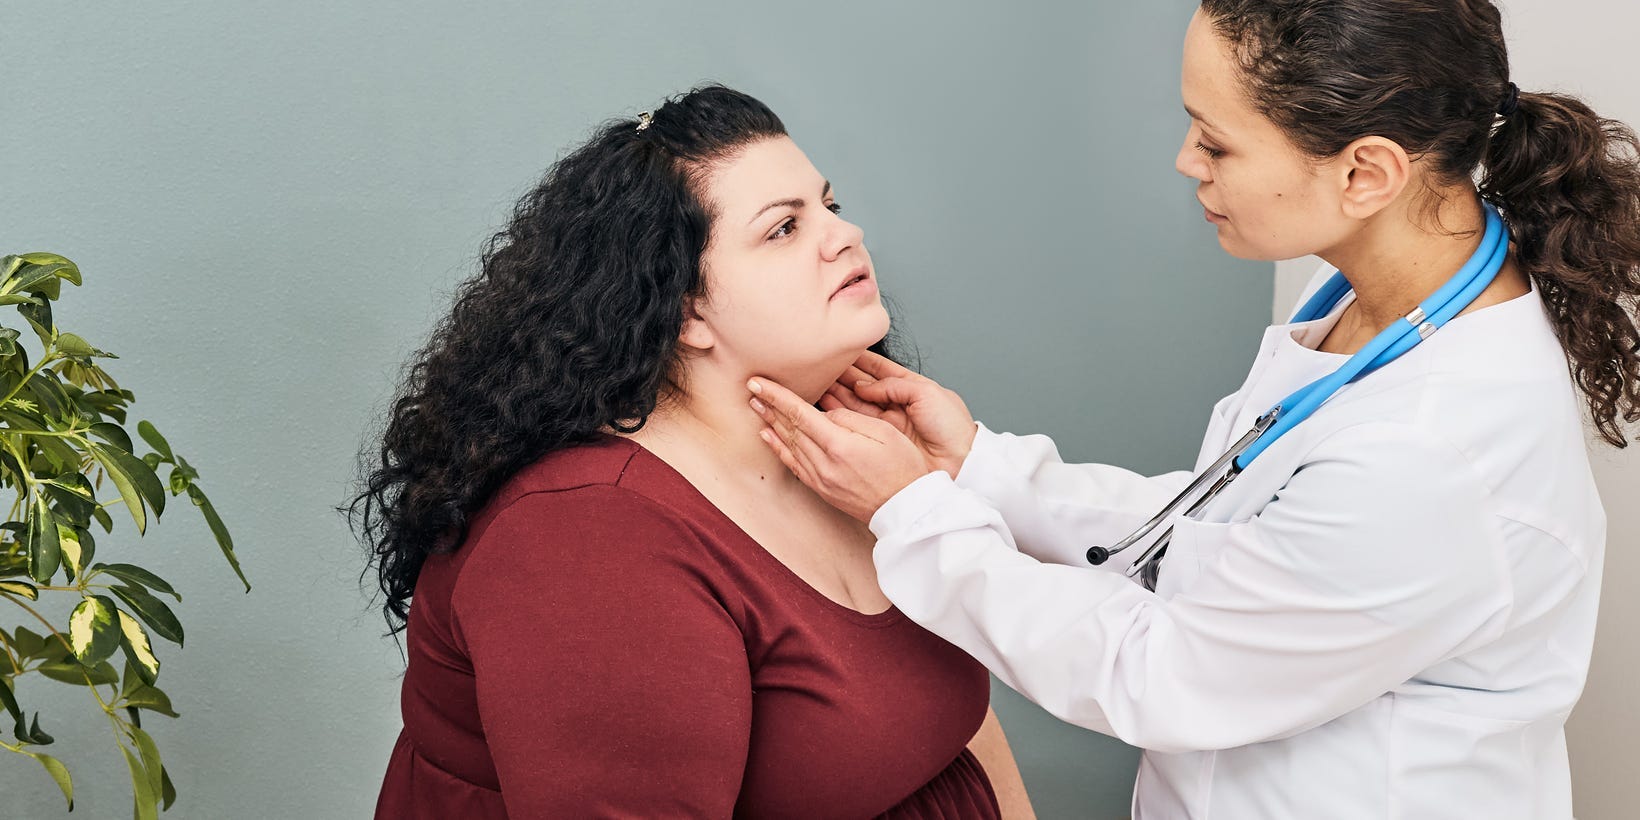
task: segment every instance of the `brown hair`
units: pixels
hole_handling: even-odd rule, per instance
[[[1202,10],[1234,49],[1252,102],[1300,148],[1316,157],[1333,157],[1361,136],[1378,136],[1395,141],[1411,155],[1429,163],[1442,182],[1461,183],[1480,173],[1479,192],[1502,211],[1514,236],[1516,261],[1535,281],[1601,437],[1616,447],[1627,445],[1622,426],[1640,421],[1640,331],[1633,316],[1640,301],[1640,143],[1628,125],[1600,117],[1579,99],[1555,94],[1518,92],[1511,84],[1499,10],[1489,0],[1202,0]]]

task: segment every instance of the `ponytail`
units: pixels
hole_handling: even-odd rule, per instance
[[[1627,446],[1623,427],[1640,421],[1640,330],[1635,321],[1640,299],[1640,145],[1633,130],[1619,121],[1601,118],[1583,102],[1565,95],[1520,93],[1517,109],[1496,129],[1485,151],[1480,192],[1502,210],[1512,228],[1517,263],[1534,279],[1600,436],[1615,447]]]

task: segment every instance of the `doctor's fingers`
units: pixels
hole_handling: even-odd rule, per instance
[[[823,449],[845,434],[826,415],[779,384],[766,379],[752,379],[747,386],[754,394],[750,404],[771,429],[801,455],[806,455],[802,447],[805,440]]]
[[[870,351],[866,351],[855,361],[854,366],[874,379],[879,379],[897,376],[902,377],[917,375],[914,372],[886,357]]]
[[[939,402],[947,391],[931,380],[913,375],[911,378],[897,376],[855,385],[854,392],[862,400],[886,406],[906,407],[920,402],[927,403]]]
[[[857,413],[881,419],[886,409],[874,403],[865,401],[847,384],[840,382],[833,384],[822,398],[820,404],[822,410],[830,410],[840,407],[845,408]]]

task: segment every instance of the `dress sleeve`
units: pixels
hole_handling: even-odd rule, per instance
[[[1020,550],[1042,561],[1087,568],[1086,551],[1093,545],[1111,546],[1143,524],[1190,482],[1190,472],[1176,472],[1150,478],[1109,464],[1065,464],[1051,438],[1041,435],[1021,436],[991,432],[980,423],[971,450],[956,479],[957,487],[973,491],[1000,514]],[[1143,550],[1141,545],[1116,554],[1103,568],[1124,570]]]
[[[745,766],[750,735],[751,687],[743,636],[733,615],[740,602],[725,594],[699,540],[670,514],[646,498],[617,487],[600,485],[524,496],[500,513],[473,546],[456,591],[455,622],[473,665],[480,717],[509,815],[519,817],[664,816],[731,816]]]
[[[1504,626],[1513,597],[1500,526],[1488,510],[1486,486],[1460,452],[1416,429],[1375,422],[1337,433],[1321,444],[1257,518],[1232,525],[1182,521],[1174,538],[1193,537],[1210,557],[1192,583],[1166,600],[1114,574],[1038,562],[1014,550],[1008,526],[993,508],[940,473],[924,476],[881,509],[871,523],[879,539],[875,557],[883,590],[906,615],[973,655],[1011,686],[1062,719],[1163,753],[1222,749],[1291,736],[1356,709],[1440,661],[1494,638]]]

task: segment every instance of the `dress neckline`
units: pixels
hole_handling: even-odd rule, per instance
[[[635,440],[605,433],[605,438],[624,443],[635,450],[635,457],[657,468],[662,476],[678,486],[686,498],[722,528],[752,547],[749,551],[757,556],[756,560],[768,562],[774,574],[784,578],[802,594],[811,597],[827,610],[845,619],[870,628],[883,628],[905,621],[905,616],[892,601],[887,609],[874,613],[857,610],[831,598],[813,586],[768,550],[701,492],[688,478],[659,456]]]

